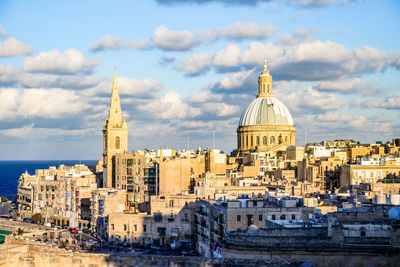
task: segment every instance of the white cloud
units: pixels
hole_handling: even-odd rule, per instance
[[[0,120],[5,121],[9,121],[18,118],[60,118],[78,113],[91,107],[90,104],[86,103],[75,92],[61,89],[29,89],[21,90],[13,88],[4,88],[0,90]]]
[[[197,108],[190,107],[187,103],[184,102],[180,94],[176,92],[168,92],[167,94],[158,99],[152,101],[147,104],[137,106],[139,110],[150,113],[153,117],[164,119],[180,119],[193,117],[197,116],[201,114],[201,109]]]
[[[0,57],[11,57],[18,56],[31,55],[33,52],[33,47],[26,44],[20,41],[19,41],[12,37],[11,37],[0,43]]]
[[[373,108],[392,109],[399,109],[400,111],[400,93],[388,97],[384,99],[380,99],[376,98],[372,100],[363,101],[361,100],[353,104],[364,106],[362,107]]]
[[[216,101],[221,101],[223,97],[222,95],[212,94],[209,93],[205,91],[203,91],[193,95],[188,98],[188,101],[194,103],[200,103]]]
[[[294,6],[305,7],[322,7],[330,5],[334,3],[334,1],[332,0],[288,0],[287,2],[292,5]]]
[[[209,113],[217,115],[215,116],[218,117],[227,117],[235,115],[239,115],[238,113],[240,112],[241,108],[237,106],[233,105],[226,104],[226,103],[219,102],[217,103],[208,103],[204,104],[204,111],[209,114]]]
[[[56,74],[64,74],[87,73],[91,73],[96,66],[100,63],[99,59],[85,59],[83,55],[80,51],[73,49],[67,49],[63,55],[59,50],[53,50],[46,52],[40,52],[37,56],[31,57],[26,58],[23,64],[23,70],[27,72],[36,72]]]
[[[134,47],[135,48],[142,49],[146,48],[147,44],[143,41],[136,39],[129,42],[127,42],[124,40],[109,35],[105,35],[98,41],[92,44],[89,48],[89,50],[94,51],[101,51],[107,49],[117,49]]]
[[[156,48],[168,51],[187,51],[201,44],[207,44],[222,38],[234,40],[255,39],[262,39],[267,38],[274,34],[277,30],[277,28],[269,24],[258,25],[253,22],[242,23],[240,22],[228,27],[212,30],[201,30],[195,33],[188,30],[177,31],[169,30],[166,26],[162,25],[155,28],[153,37],[149,41],[145,41],[136,39],[128,42],[119,38],[108,35],[103,36],[101,39],[93,43],[88,49],[92,51],[101,51],[107,49],[136,48],[139,49],[145,49]]]
[[[196,75],[201,73],[208,69],[211,65],[213,59],[213,55],[209,53],[196,53],[198,54],[194,54],[183,62],[176,65],[177,69],[182,70],[188,75]]]
[[[238,22],[234,24],[234,25],[219,29],[215,31],[218,36],[224,37],[230,39],[258,39],[267,38],[273,35],[277,31],[277,27],[275,27],[269,24],[259,25],[253,22],[249,22],[245,23]]]
[[[24,139],[38,139],[42,140],[50,137],[69,136],[86,136],[91,135],[93,136],[98,135],[98,129],[94,128],[77,129],[73,129],[67,130],[69,129],[53,128],[36,128],[34,124],[30,124],[19,128],[15,128],[0,130],[0,134],[17,138]]]
[[[227,44],[229,45],[223,50],[220,50],[215,56],[213,61],[213,65],[215,66],[232,67],[237,66],[240,61],[241,51],[239,47],[235,45],[231,44]]]
[[[313,88],[319,91],[341,92],[344,93],[358,93],[364,95],[373,95],[382,92],[385,88],[378,87],[376,82],[365,82],[358,78],[342,78],[342,79],[322,81],[317,82],[313,83]]]
[[[326,80],[350,75],[366,73],[373,73],[381,71],[387,67],[399,64],[400,60],[400,51],[391,52],[385,51],[380,51],[374,48],[366,46],[352,50],[347,49],[342,45],[331,41],[305,40],[301,42],[287,45],[277,45],[273,43],[264,44],[259,42],[251,42],[248,49],[239,54],[235,53],[231,53],[235,58],[227,60],[216,59],[217,55],[222,56],[233,45],[228,45],[226,49],[221,50],[214,54],[207,53],[195,54],[186,60],[180,63],[176,63],[179,69],[183,70],[190,75],[197,75],[201,74],[212,67],[222,70],[227,67],[231,67],[233,63],[237,61],[237,67],[247,68],[260,67],[264,58],[268,59],[269,68],[272,74],[279,79],[293,80]]]
[[[195,46],[197,42],[196,37],[191,32],[186,30],[182,31],[170,31],[166,26],[160,26],[155,29],[152,45],[164,50],[168,50],[181,51],[188,50]]]
[[[234,94],[235,93],[250,93],[257,94],[257,78],[255,74],[255,68],[232,73],[229,75],[225,76],[218,82],[212,83],[204,87],[203,89],[218,93]]]
[[[7,32],[3,29],[3,25],[0,24],[0,38],[4,38],[9,36],[9,33]]]

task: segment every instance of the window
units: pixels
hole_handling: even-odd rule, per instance
[[[267,145],[267,138],[265,135],[263,138],[263,145]]]
[[[270,144],[274,144],[275,142],[275,137],[273,136],[271,136],[270,140]]]
[[[137,225],[134,225],[134,231],[137,232]]]
[[[143,232],[146,232],[147,230],[147,225],[145,223],[143,226]]]
[[[250,141],[251,139],[251,146],[253,146],[253,137],[252,135]]]
[[[237,215],[237,221],[241,221],[241,215]]]
[[[248,136],[246,136],[246,148],[248,145]]]
[[[292,214],[292,220],[295,220],[296,219],[296,215],[294,214]]]
[[[276,220],[276,215],[274,215],[276,214],[272,215],[271,219],[274,220]]]
[[[285,136],[285,143],[288,143],[288,138],[289,137]]]
[[[111,224],[111,229],[114,230],[114,224]]]
[[[259,221],[262,221],[263,217],[262,215],[259,215]]]
[[[175,201],[171,200],[169,202],[169,207],[174,207],[174,202]]]
[[[259,146],[260,144],[260,139],[257,135],[256,140],[256,145]]]
[[[124,224],[124,231],[128,230],[127,229],[127,225],[125,224]]]
[[[280,216],[281,221],[282,220],[285,220],[286,216],[284,214]]]
[[[115,147],[116,149],[120,149],[120,137],[116,137],[115,140]]]

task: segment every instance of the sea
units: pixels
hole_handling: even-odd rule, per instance
[[[35,160],[31,161],[29,160],[23,161],[0,161],[0,196],[5,196],[10,200],[14,200],[17,193],[17,184],[18,180],[22,173],[26,171],[30,174],[34,174],[36,169],[46,169],[50,166],[54,166],[58,167],[61,163],[67,166],[71,166],[76,164],[95,165],[97,164],[97,160]]]

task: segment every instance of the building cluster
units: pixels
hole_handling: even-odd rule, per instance
[[[22,174],[18,184],[18,200],[20,216],[24,218],[40,213],[44,222],[60,226],[86,228],[101,235],[107,242],[124,242],[130,244],[144,244],[167,245],[191,241],[200,255],[212,257],[229,257],[236,254],[248,257],[273,247],[310,248],[340,248],[344,246],[363,247],[374,245],[391,248],[400,246],[400,225],[400,138],[394,139],[389,143],[362,144],[349,140],[325,141],[321,143],[296,146],[294,122],[289,111],[272,93],[272,79],[265,64],[260,76],[257,98],[243,111],[237,131],[237,149],[228,155],[216,149],[181,150],[165,149],[128,152],[128,130],[126,121],[122,116],[116,74],[113,82],[110,109],[103,130],[103,154],[97,165],[91,168],[82,165],[51,167],[46,170],[37,170],[35,175]]]

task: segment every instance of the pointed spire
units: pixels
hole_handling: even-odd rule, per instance
[[[114,91],[116,88],[118,91],[118,85],[117,78],[116,69],[114,66],[114,74],[113,79],[112,90]]]
[[[112,92],[110,105],[108,122],[114,125],[120,125],[122,122],[122,114],[120,102],[119,92],[117,79],[116,68],[114,68],[114,74],[112,86]]]

